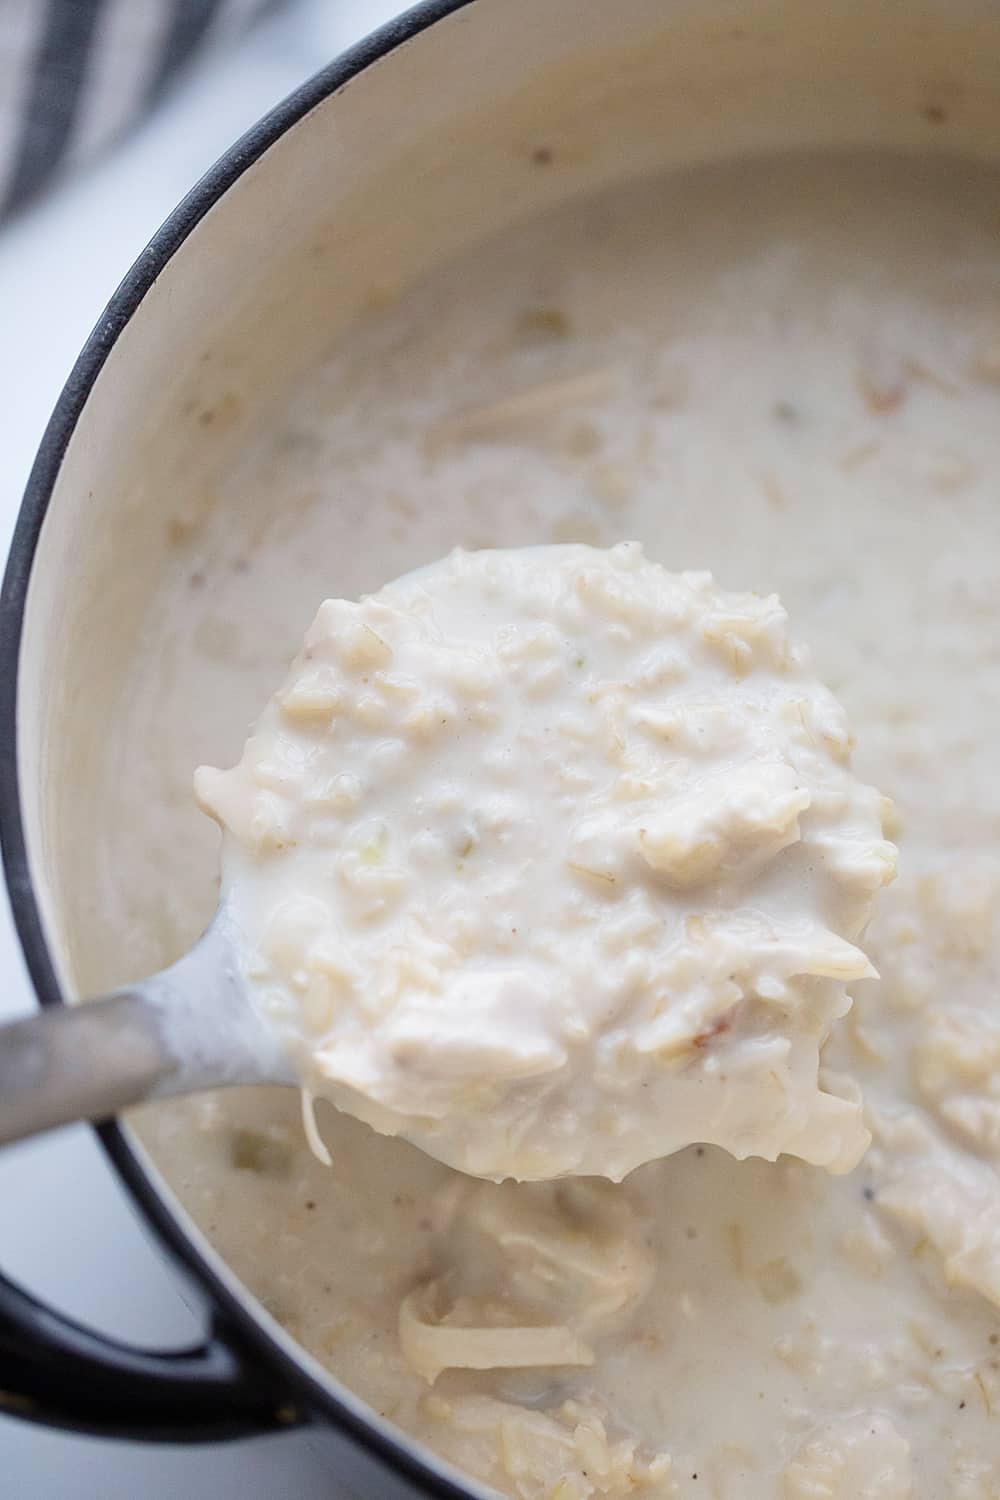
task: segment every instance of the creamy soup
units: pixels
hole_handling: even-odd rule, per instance
[[[309,1155],[292,1092],[241,1092],[146,1111],[139,1128],[160,1166],[223,1255],[296,1338],[378,1410],[503,1493],[531,1500],[648,1494],[740,1500],[995,1500],[1000,1494],[1000,933],[1000,810],[995,741],[1000,709],[1000,177],[962,163],[840,158],[736,166],[634,185],[525,227],[435,276],[351,334],[255,440],[211,507],[177,508],[177,571],[152,608],[107,779],[108,821],[128,832],[100,854],[96,878],[115,937],[129,931],[134,969],[154,969],[190,942],[215,903],[218,851],[189,791],[194,766],[235,761],[249,720],[280,679],[321,597],[351,597],[461,546],[636,539],[670,570],[710,568],[724,586],[779,592],[858,734],[857,772],[896,801],[901,870],[864,942],[882,978],[864,983],[826,1051],[827,1064],[861,1082],[873,1144],[856,1170],[839,1178],[795,1160],[737,1162],[716,1147],[697,1146],[612,1183],[478,1185],[320,1104],[331,1168]],[[452,1339],[487,1310],[492,1323],[573,1324],[596,1356],[587,1367],[454,1369]],[[122,882],[129,847],[158,875]]]
[[[405,1137],[445,1164],[496,1182],[597,1174],[618,1182],[636,1167],[693,1144],[720,1144],[737,1157],[787,1155],[848,1172],[870,1143],[856,1086],[821,1073],[820,1058],[833,1021],[851,1009],[847,984],[876,975],[857,942],[871,915],[873,896],[894,877],[897,852],[881,833],[892,806],[850,771],[851,735],[841,706],[817,679],[777,597],[721,590],[708,572],[671,573],[627,541],[607,550],[574,544],[454,552],[358,601],[324,600],[282,685],[263,710],[234,768],[199,767],[195,794],[224,831],[222,909],[252,1002],[278,1032],[303,1088],[305,1127],[317,1156],[329,1160],[311,1109],[316,1094],[388,1135]]]

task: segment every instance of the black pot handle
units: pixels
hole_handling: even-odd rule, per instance
[[[0,1412],[47,1425],[99,1435],[174,1442],[213,1441],[290,1427],[306,1420],[305,1414],[258,1364],[236,1331],[215,1313],[205,1341],[177,1351],[144,1351],[98,1333],[57,1312],[0,1274]]]

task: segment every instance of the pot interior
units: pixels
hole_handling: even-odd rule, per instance
[[[565,200],[641,174],[789,151],[874,147],[939,156],[993,157],[1000,141],[1000,98],[994,82],[1000,18],[991,4],[848,0],[811,7],[757,0],[740,8],[697,0],[628,0],[620,7],[556,0],[544,7],[479,0],[416,35],[310,111],[246,171],[181,244],[118,339],[73,434],[40,539],[25,622],[19,734],[25,819],[33,877],[66,988],[91,993],[160,965],[188,943],[212,907],[212,834],[192,808],[180,811],[170,844],[185,850],[183,886],[200,890],[197,904],[171,902],[174,864],[161,869],[157,931],[136,921],[138,896],[120,874],[139,831],[117,811],[123,766],[150,764],[131,742],[121,696],[160,598],[177,594],[247,438],[349,327],[398,298],[429,269],[470,244]],[[202,754],[230,757],[258,700],[252,696],[224,711],[230,730],[205,731]],[[284,663],[309,606],[274,624],[273,665]],[[153,787],[188,782],[189,763],[150,771]],[[193,631],[197,612],[188,610],[175,629]],[[343,587],[331,563],[329,588]]]
[[[180,245],[118,339],[75,428],[39,542],[24,627],[19,738],[29,855],[53,950],[69,991],[95,992],[159,966],[187,946],[213,907],[214,832],[186,800],[190,769],[198,759],[231,759],[261,698],[255,686],[242,698],[235,680],[178,758],[151,722],[134,727],[135,677],[148,682],[150,636],[167,655],[158,670],[177,673],[188,641],[206,628],[194,593],[209,522],[254,555],[254,580],[238,610],[266,611],[277,602],[267,580],[266,513],[250,517],[232,481],[253,434],[349,329],[399,299],[422,275],[468,246],[559,203],[644,174],[795,151],[874,147],[933,156],[993,157],[1000,146],[1000,95],[994,83],[1000,16],[989,3],[952,5],[856,0],[810,7],[757,0],[740,8],[697,0],[628,0],[621,6],[557,1],[544,7],[479,0],[416,35],[310,111],[245,172]],[[386,573],[377,563],[355,582],[336,472],[329,475],[326,588],[372,587]],[[160,839],[148,891],[122,875],[137,844],[154,845],[121,802],[133,784],[153,819],[163,789],[178,802]],[[273,608],[262,670],[273,682],[298,639],[314,600],[309,594],[297,609]],[[227,623],[208,651],[254,651],[240,615],[227,609]],[[294,505],[316,497],[281,497],[284,525],[294,527]],[[157,635],[173,600],[169,640]]]

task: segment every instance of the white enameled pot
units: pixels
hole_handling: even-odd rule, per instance
[[[74,367],[38,454],[18,524],[3,591],[0,691],[0,807],[6,868],[15,915],[40,1002],[58,1006],[88,987],[95,943],[109,940],[94,916],[93,856],[110,814],[99,771],[115,722],[115,704],[151,599],[168,567],[175,496],[209,489],[287,386],[317,362],[387,286],[398,293],[443,259],[555,203],[649,171],[783,151],[860,146],[1000,158],[1000,5],[992,0],[504,0],[430,0],[325,69],[239,141],[176,210],[125,279]],[[206,1341],[179,1355],[125,1349],[59,1317],[9,1282],[0,1282],[0,1410],[88,1430],[191,1441],[309,1421],[328,1428],[333,1463],[362,1493],[468,1495],[471,1488],[373,1414],[296,1346],[242,1288],[172,1199],[126,1125],[105,1125],[101,1140],[156,1233],[201,1289],[211,1315]]]

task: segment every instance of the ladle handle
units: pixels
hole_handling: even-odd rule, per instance
[[[0,1027],[0,1146],[76,1121],[101,1121],[162,1091],[165,1081],[179,1069],[177,1057],[166,1044],[157,1011],[141,991],[126,991],[83,1005],[51,1007]]]
[[[213,1308],[206,1335],[192,1347],[176,1350],[151,1350],[125,1345],[52,1309],[0,1272],[0,1413],[43,1424],[102,1435],[166,1441],[216,1441],[303,1423],[308,1415],[283,1374],[272,1370],[232,1320]],[[57,1005],[0,1027],[0,1146],[78,1120],[99,1121],[148,1098],[205,1084],[212,1075],[186,1064],[177,1046],[187,1035],[174,1007],[164,1004],[164,992],[172,993],[169,976],[156,976],[144,985],[77,1006]]]

